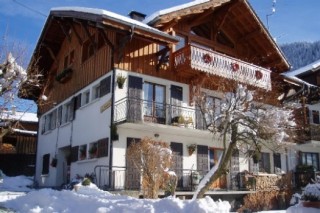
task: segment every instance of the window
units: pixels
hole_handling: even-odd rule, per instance
[[[315,124],[320,124],[319,117],[319,111],[312,110],[312,116],[314,125]]]
[[[52,130],[56,128],[57,118],[57,114],[55,109],[54,111],[44,116],[43,119],[42,133],[47,132],[47,131]]]
[[[261,152],[261,160],[259,162],[259,172],[264,172],[271,173],[270,162],[270,154],[268,153]]]
[[[47,132],[50,128],[50,116],[48,115],[47,114],[44,118],[44,131],[42,132]]]
[[[100,84],[99,84],[95,86],[94,86],[92,90],[93,90],[92,93],[92,100],[94,100],[100,98]]]
[[[50,154],[45,154],[44,156],[43,154],[42,161],[42,175],[46,175],[49,174],[49,166]]]
[[[63,106],[62,111],[62,121],[61,123],[63,124],[73,120],[74,116],[74,100],[73,100],[69,102]]]
[[[209,146],[209,169],[210,169],[216,165],[216,163],[218,163],[220,157],[223,153],[224,152],[223,149],[212,148],[212,147],[210,148]]]
[[[106,157],[108,156],[108,152],[109,138],[102,138],[104,139],[100,139],[98,142],[98,157]]]
[[[83,106],[89,103],[90,101],[90,90],[88,90],[82,93],[81,102],[82,100],[81,106]]]
[[[274,169],[276,174],[282,173],[281,172],[281,154],[279,153],[274,153],[273,157],[274,161]]]
[[[302,152],[301,151],[300,160],[302,165],[312,165],[317,169],[315,170],[319,170],[319,155],[318,153]]]
[[[49,114],[50,116],[50,130],[52,130],[56,128],[57,114],[55,109],[54,111]]]
[[[69,55],[65,56],[64,61],[64,66],[63,66],[65,70],[68,66],[68,62],[69,58],[68,56]]]
[[[83,160],[87,158],[87,145],[83,145],[79,147],[78,159],[81,160]]]
[[[159,119],[158,122],[165,122],[165,86],[147,82],[145,82],[143,86],[144,94],[144,115],[147,116],[154,118]]]
[[[98,156],[98,142],[93,142],[95,143],[91,143],[89,146],[89,151],[88,149],[89,154],[89,158],[91,159],[93,158],[97,158]]]
[[[64,67],[63,65],[64,69],[65,69],[69,67],[73,64],[74,60],[74,50],[72,50],[69,54],[65,56],[64,61]]]
[[[207,125],[213,124],[217,125],[219,124],[218,121],[215,120],[217,115],[218,116],[221,112],[221,99],[211,96],[206,96],[205,109],[205,118]]]

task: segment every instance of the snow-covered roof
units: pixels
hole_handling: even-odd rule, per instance
[[[37,135],[37,131],[32,131],[19,129],[13,128],[12,130],[17,133],[20,133],[30,135]]]
[[[25,112],[21,112],[5,111],[1,111],[0,114],[0,119],[7,120],[21,121],[30,122],[38,122],[38,118],[36,113]]]
[[[151,22],[158,17],[162,15],[164,15],[173,12],[185,9],[186,8],[194,6],[207,2],[211,1],[209,0],[194,0],[194,1],[187,3],[176,6],[169,8],[161,10],[158,11],[154,13],[149,16],[147,16],[145,20],[142,22],[146,23],[150,23]]]
[[[97,15],[112,20],[131,26],[140,28],[150,32],[178,41],[177,38],[150,26],[144,23],[119,14],[117,14],[113,12],[102,9],[93,8],[77,7],[57,7],[51,9],[51,12],[71,11],[74,12],[84,13]]]
[[[287,73],[282,73],[286,76],[296,76],[304,73],[307,72],[320,70],[320,60],[318,60],[305,66],[295,70],[286,72]]]

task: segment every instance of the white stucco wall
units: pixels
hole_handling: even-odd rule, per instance
[[[60,175],[66,175],[65,168],[63,171],[63,164],[66,165],[66,162],[62,154],[58,154],[60,149],[67,146],[78,146],[87,144],[88,148],[90,143],[95,142],[103,138],[110,138],[109,134],[110,132],[110,121],[111,107],[110,107],[102,112],[100,110],[105,103],[111,100],[111,93],[110,93],[102,97],[92,101],[90,96],[90,103],[81,107],[76,111],[74,120],[61,125],[61,126],[41,134],[39,134],[36,170],[36,179],[40,186],[58,186],[62,184],[65,179]],[[83,175],[94,172],[95,165],[106,165],[109,161],[110,151],[110,147],[108,147],[109,153],[108,157],[84,160],[71,163],[70,172],[70,177],[73,178],[76,174]],[[49,166],[49,175],[41,175],[42,167],[42,159],[43,155],[48,153],[50,154],[50,163],[53,156],[58,156],[58,164],[56,168]],[[94,82],[57,106],[53,110],[70,101],[71,98],[89,89],[92,89],[93,86],[100,82],[100,80],[111,74],[107,74]],[[42,123],[44,122],[43,117],[52,111],[49,112],[41,116],[39,127],[41,132]]]

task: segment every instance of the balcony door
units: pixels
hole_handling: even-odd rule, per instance
[[[141,101],[142,89],[143,82],[142,78],[134,76],[129,76],[128,81],[128,114],[127,116],[128,122],[134,122],[141,121],[142,117],[142,105]]]
[[[143,87],[144,93],[144,120],[147,121],[156,123],[160,123],[164,124],[165,122],[166,113],[165,106],[165,86],[148,82],[145,82]]]
[[[172,119],[181,115],[182,115],[182,107],[181,109],[183,97],[183,88],[179,86],[171,85],[171,100],[170,98],[171,106],[171,117]]]

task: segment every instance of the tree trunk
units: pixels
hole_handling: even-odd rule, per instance
[[[233,151],[236,145],[237,140],[236,139],[238,129],[236,125],[231,125],[232,132],[231,135],[231,141],[223,158],[220,163],[218,168],[215,173],[211,176],[209,180],[202,189],[201,188],[198,194],[197,193],[197,198],[203,198],[205,193],[209,190],[210,187],[213,183],[216,180],[222,175],[226,173],[226,169],[228,166],[230,162],[230,160],[232,156]],[[226,141],[226,135],[224,135],[224,141]]]
[[[224,174],[225,174],[227,168],[231,158],[233,150],[236,144],[237,143],[230,143],[229,147],[228,147],[226,155],[225,155],[220,164],[217,170],[214,174],[215,175],[211,176],[209,180],[205,185],[199,192],[197,196],[197,198],[203,198],[205,193],[209,190],[210,187],[214,182],[215,181]]]

